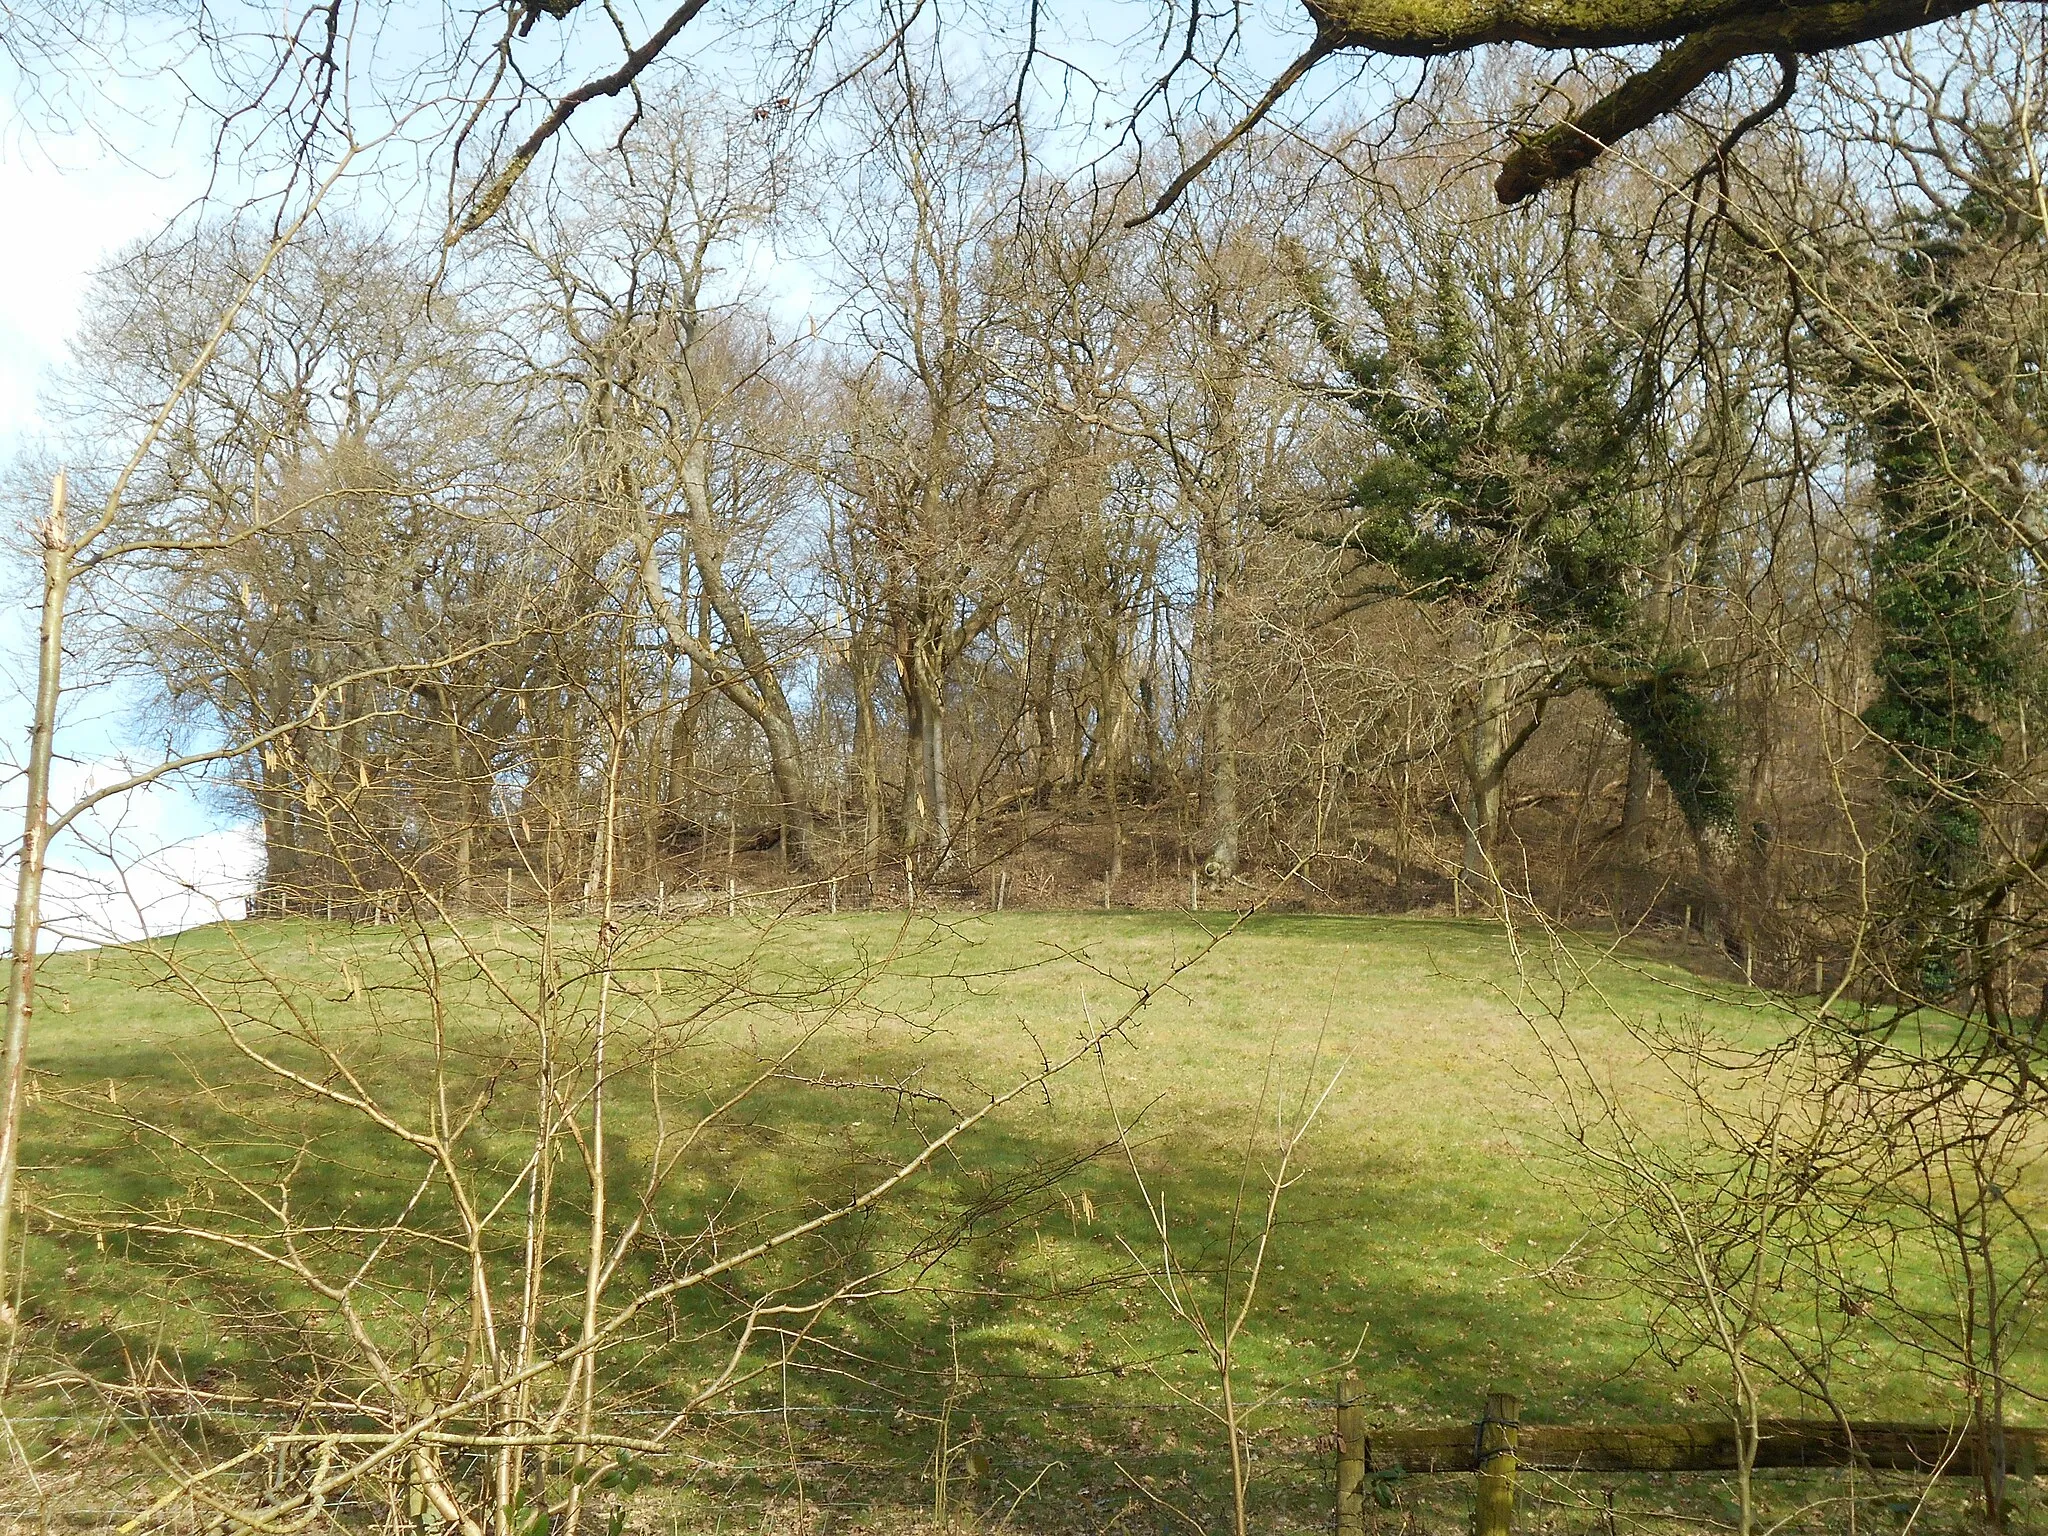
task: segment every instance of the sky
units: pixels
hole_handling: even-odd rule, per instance
[[[0,133],[0,207],[8,208],[14,236],[0,242],[0,455],[10,462],[41,428],[37,397],[49,370],[62,360],[92,274],[124,246],[157,231],[195,194],[197,178],[171,161],[152,169],[121,159],[86,135],[72,134],[54,143],[12,131]]]
[[[92,274],[130,244],[158,232],[203,190],[200,163],[170,136],[126,131],[118,154],[101,137],[114,115],[64,131],[22,121],[10,99],[0,109],[0,202],[14,235],[0,242],[0,464],[12,466],[36,445],[45,425],[39,401],[77,326]],[[114,802],[52,848],[45,898],[44,946],[63,947],[111,942],[241,915],[241,897],[257,867],[255,838],[190,788],[162,784]],[[7,863],[0,871],[0,897],[11,907],[24,786],[18,770],[26,749],[35,613],[29,603],[8,600],[0,610],[0,831]],[[53,800],[60,806],[124,774],[123,752],[133,753],[124,710],[74,699],[61,737]],[[0,579],[0,592],[11,600],[24,589],[25,573],[17,566]]]

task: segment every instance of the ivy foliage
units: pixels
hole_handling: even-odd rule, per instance
[[[1330,391],[1357,419],[1371,447],[1347,483],[1344,527],[1330,539],[1391,573],[1402,594],[1416,600],[1448,600],[1515,616],[1570,646],[1580,681],[1596,690],[1661,775],[1695,835],[1732,829],[1738,805],[1725,721],[1697,657],[1667,648],[1645,614],[1653,540],[1643,474],[1656,431],[1657,369],[1638,327],[1604,324],[1606,306],[1560,289],[1525,295],[1479,295],[1451,257],[1441,254],[1412,282],[1398,283],[1369,255],[1348,263],[1349,284],[1363,304],[1360,325],[1341,319],[1328,276],[1296,263],[1311,316],[1337,374]],[[1562,346],[1539,347],[1532,334],[1535,304],[1573,307]]]
[[[1875,527],[1870,573],[1877,694],[1862,718],[1888,748],[1886,783],[1902,821],[1895,919],[1915,953],[1921,987],[1940,996],[1970,978],[1968,888],[1984,870],[1986,807],[1997,788],[2004,742],[1997,723],[2025,682],[2014,532],[2022,511],[2014,417],[2039,415],[2039,364],[2017,368],[2002,325],[1986,308],[1988,270],[2020,247],[2040,245],[2039,223],[1997,135],[1986,141],[1974,185],[1954,204],[1911,220],[1886,291],[1912,357],[1859,362],[1854,371],[1872,466]],[[1987,376],[2004,375],[2009,387],[1991,397],[1968,385]]]

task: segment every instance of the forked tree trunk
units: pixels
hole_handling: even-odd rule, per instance
[[[924,714],[922,763],[925,779],[925,794],[931,812],[936,854],[935,872],[950,858],[953,830],[947,773],[943,702],[940,696],[940,685],[934,685],[932,698]]]
[[[905,714],[903,777],[900,805],[901,852],[922,879],[934,877],[948,857],[951,831],[946,775],[943,708],[944,679],[935,648],[907,622],[897,634],[896,661]]]
[[[1031,707],[1034,726],[1032,803],[1042,809],[1051,806],[1061,774],[1058,731],[1050,666],[1043,669],[1045,675],[1033,691]]]
[[[778,803],[778,819],[784,856],[797,867],[806,870],[812,865],[815,799],[801,734],[773,658],[744,603],[727,582],[724,567],[730,537],[712,513],[708,436],[699,430],[684,457],[682,480],[685,497],[690,555],[700,593],[717,618],[732,658],[717,662],[722,688],[761,730]],[[651,579],[656,573],[652,543],[642,542],[643,572]],[[664,601],[658,609],[666,615],[671,609]],[[702,644],[714,655],[707,638]]]

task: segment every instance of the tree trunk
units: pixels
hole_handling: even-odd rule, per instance
[[[580,762],[574,714],[575,693],[559,682],[545,691],[549,724],[541,749],[545,760],[548,854],[544,865],[551,900],[564,887],[575,891],[581,877]]]
[[[1139,701],[1145,736],[1145,759],[1143,775],[1143,796],[1148,805],[1157,803],[1161,792],[1161,774],[1164,738],[1160,723],[1158,698],[1152,675],[1148,673],[1139,679]]]
[[[1032,799],[1035,806],[1044,809],[1052,804],[1059,775],[1059,755],[1058,731],[1049,667],[1048,676],[1036,690],[1032,703],[1034,723],[1034,781]]]
[[[1624,804],[1618,835],[1625,848],[1634,845],[1647,818],[1652,778],[1652,771],[1648,756],[1640,743],[1630,739]]]
[[[1498,879],[1492,863],[1498,833],[1506,764],[1508,689],[1507,658],[1512,639],[1512,626],[1506,618],[1489,619],[1483,632],[1481,670],[1467,752],[1468,786],[1463,809],[1464,845],[1460,877],[1468,896],[1480,900],[1486,892],[1498,896]]]
[[[800,732],[773,661],[748,611],[725,579],[724,563],[729,536],[719,527],[711,511],[708,440],[698,432],[684,461],[682,479],[688,518],[688,535],[700,593],[715,613],[736,666],[723,665],[722,687],[761,728],[777,797],[783,849],[789,862],[801,870],[811,867],[813,853],[812,830],[815,813],[811,784]],[[651,565],[651,545],[642,547]]]
[[[899,647],[898,664],[906,714],[903,802],[903,850],[926,880],[936,876],[949,857],[951,830],[945,757],[943,695],[944,683],[933,647],[920,636]]]
[[[878,733],[874,696],[879,663],[871,644],[857,635],[848,649],[854,699],[854,753],[859,776],[863,821],[863,862],[871,880],[877,870],[884,833]]]
[[[1122,874],[1123,858],[1122,789],[1120,768],[1123,755],[1124,717],[1120,672],[1120,657],[1113,634],[1099,670],[1100,682],[1099,706],[1102,741],[1102,785],[1110,842],[1106,871],[1105,902],[1109,900]]]
[[[812,797],[801,740],[785,703],[783,710],[771,710],[761,722],[770,760],[771,777],[777,796],[781,846],[789,866],[808,870],[814,862],[813,811]]]
[[[919,705],[914,714],[918,727],[918,765],[920,772],[920,794],[929,828],[931,855],[930,876],[935,878],[950,858],[952,831],[945,754],[943,679],[928,658],[918,668]]]
[[[253,754],[254,798],[261,821],[264,856],[263,879],[251,902],[252,916],[267,910],[281,910],[281,894],[297,880],[298,845],[296,822],[296,802],[274,746],[266,746]]]
[[[10,1273],[26,1054],[33,1016],[41,899],[49,833],[49,799],[54,730],[61,688],[63,623],[72,573],[66,478],[61,472],[53,483],[51,514],[41,531],[43,586],[38,653],[37,688],[26,777],[22,840],[13,917],[4,1047],[0,1059],[0,1321],[10,1328],[15,1324]]]
[[[1039,638],[1035,633],[1026,637],[1033,650],[1027,654],[1027,683],[1034,734],[1032,803],[1042,810],[1051,805],[1059,776],[1058,745],[1054,687],[1061,642],[1057,629],[1053,628],[1046,633],[1043,644],[1032,644]]]
[[[1215,878],[1229,878],[1236,873],[1240,859],[1239,825],[1238,767],[1234,745],[1235,716],[1234,703],[1227,686],[1219,684],[1211,695],[1209,717],[1212,747],[1207,783],[1209,837],[1205,868]]]
[[[1240,863],[1240,822],[1234,679],[1231,675],[1234,580],[1240,557],[1238,533],[1226,498],[1218,496],[1204,508],[1198,555],[1204,568],[1199,574],[1199,589],[1204,593],[1196,658],[1204,673],[1198,696],[1203,699],[1202,780],[1206,832],[1203,864],[1211,878],[1230,878]]]
[[[696,800],[697,748],[700,720],[711,687],[706,668],[693,652],[685,652],[684,660],[687,676],[686,694],[671,729],[663,797],[664,814],[675,829],[694,828],[700,840],[706,833]],[[700,589],[695,601],[692,617],[694,631],[702,645],[709,647],[711,631],[711,611]]]
[[[471,895],[474,819],[471,813],[470,781],[466,771],[462,720],[451,691],[444,688],[440,691],[447,734],[449,780],[446,791],[446,809],[451,847],[450,900],[457,910],[465,908]]]
[[[1623,811],[1618,836],[1624,851],[1633,849],[1639,842],[1648,814],[1655,767],[1640,741],[1631,736]],[[1660,654],[1669,646],[1674,613],[1671,589],[1675,578],[1677,555],[1668,540],[1658,562],[1644,607],[1645,627],[1654,637]]]

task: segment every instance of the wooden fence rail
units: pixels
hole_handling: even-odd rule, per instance
[[[1366,1432],[1360,1383],[1346,1377],[1337,1393],[1337,1536],[1364,1536],[1368,1484],[1376,1475],[1475,1473],[1475,1530],[1479,1536],[1508,1536],[1518,1468],[1592,1472],[1733,1472],[1739,1467],[1737,1432],[1732,1422],[1587,1427],[1520,1423],[1518,1399],[1507,1394],[1491,1394],[1476,1425]],[[1882,1422],[1772,1419],[1760,1422],[1754,1468],[1849,1468],[1953,1476],[1981,1476],[1975,1438],[1964,1427]],[[2007,1427],[2002,1433],[2007,1473],[2028,1477],[2048,1461],[2048,1430]]]

